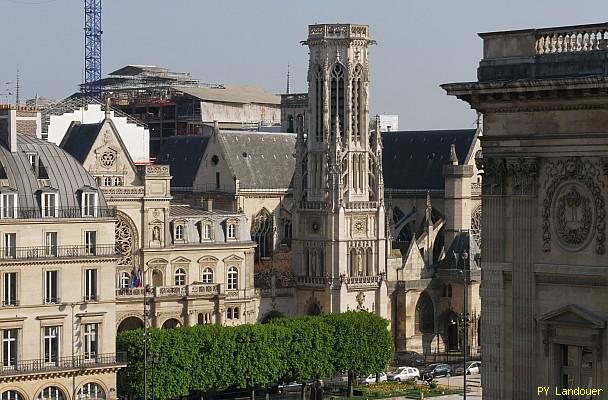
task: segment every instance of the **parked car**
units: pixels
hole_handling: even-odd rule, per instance
[[[280,382],[278,385],[278,392],[283,394],[301,392],[302,388],[302,382],[295,381],[291,381],[289,382]],[[305,384],[310,385],[310,381]]]
[[[394,373],[388,374],[388,380],[392,380],[400,382],[408,380],[416,380],[420,378],[420,373],[418,368],[412,367],[398,367]]]
[[[379,374],[379,378],[380,379],[376,380],[376,374],[371,374],[367,377],[361,380],[361,383],[366,384],[368,384],[387,381],[387,377],[386,373],[382,372],[380,372]]]
[[[398,354],[397,358],[398,364],[405,365],[415,367],[421,367],[426,365],[426,360],[424,356],[416,352],[412,351],[407,351]]]
[[[422,374],[423,378],[427,380],[445,376],[451,376],[452,370],[450,366],[446,364],[429,364]]]
[[[473,361],[475,362],[470,362],[467,367],[467,375],[475,374],[479,374],[481,371],[481,361]],[[454,374],[457,375],[462,375],[463,373],[463,366],[458,366],[460,367],[456,368]]]

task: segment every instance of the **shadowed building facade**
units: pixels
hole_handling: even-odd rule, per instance
[[[442,86],[447,92],[467,102],[484,116],[483,155],[478,158],[478,166],[483,173],[482,200],[482,219],[483,275],[481,292],[482,308],[482,383],[484,396],[493,399],[536,399],[538,385],[550,387],[549,398],[558,398],[555,389],[606,388],[607,380],[606,321],[608,317],[606,267],[606,201],[608,180],[608,85],[606,81],[608,38],[608,24],[599,24],[479,34],[483,40],[483,58],[478,65],[478,82],[446,84]]]

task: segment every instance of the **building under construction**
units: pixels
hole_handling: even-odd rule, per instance
[[[110,97],[113,108],[118,108],[137,119],[147,124],[150,132],[150,154],[153,158],[159,151],[161,146],[167,138],[179,135],[200,135],[212,129],[214,121],[218,121],[221,129],[250,130],[280,130],[281,118],[281,102],[280,97],[254,86],[213,84],[203,83],[191,77],[189,73],[176,72],[156,66],[129,65],[110,73],[107,77],[100,80],[101,89],[104,97]]]

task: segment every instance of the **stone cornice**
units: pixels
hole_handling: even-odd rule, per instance
[[[84,257],[62,258],[55,258],[33,259],[11,260],[5,259],[0,262],[0,266],[7,265],[13,266],[18,265],[43,265],[66,264],[79,264],[88,263],[86,264],[96,263],[111,262],[115,261],[120,257],[116,256],[107,256],[102,257]]]

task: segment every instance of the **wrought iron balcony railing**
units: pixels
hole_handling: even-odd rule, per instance
[[[99,218],[116,217],[116,208],[100,207],[71,207],[49,208],[44,209],[40,208],[5,207],[4,207],[0,211],[0,220],[25,219],[41,219],[64,218]]]
[[[44,359],[13,361],[8,366],[0,366],[0,377],[12,375],[16,375],[37,373],[52,372],[56,371],[78,369],[97,368],[105,366],[119,366],[127,363],[127,354],[124,352],[108,353],[94,355],[67,357],[57,358],[50,362]]]
[[[108,245],[73,245],[51,246],[15,247],[6,247],[0,248],[0,260],[44,259],[63,258],[77,258],[100,257],[114,256],[118,254],[115,243]]]

